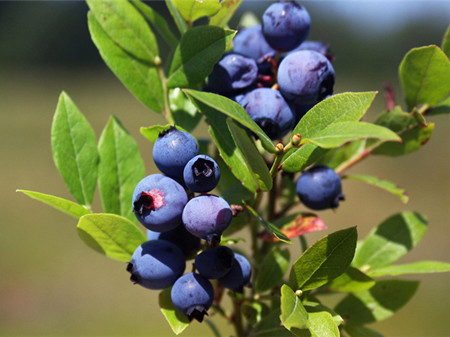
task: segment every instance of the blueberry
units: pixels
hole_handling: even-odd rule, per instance
[[[313,104],[323,99],[332,93],[335,79],[335,72],[329,60],[321,54],[315,51],[307,50],[291,53],[283,59],[280,63],[278,71],[278,82],[280,91],[287,100],[295,100],[303,104]]]
[[[219,278],[219,283],[225,287],[234,291],[239,292],[243,292],[243,287],[250,284],[251,273],[252,271],[251,266],[249,262],[242,254],[234,253],[234,259],[231,270],[221,278]]]
[[[215,65],[211,74],[209,75],[208,80],[207,90],[216,93],[224,95],[232,95],[238,91],[254,85],[257,79],[258,69],[256,62],[252,59],[235,53],[231,53],[226,55]]]
[[[321,210],[331,208],[338,208],[340,200],[344,200],[344,196],[342,192],[341,180],[338,174],[331,168],[324,166],[314,166],[304,172],[298,179],[296,187],[296,191],[302,203],[309,208],[315,210]]]
[[[279,51],[288,51],[293,49],[300,45],[308,36],[310,29],[311,22],[309,14],[303,6],[294,1],[278,2],[269,6],[264,13],[262,19],[262,31],[266,40],[271,47]]]
[[[137,185],[134,191],[132,203],[134,213],[142,225],[151,230],[159,232],[163,232],[171,230],[181,224],[182,214],[184,207],[188,201],[187,195],[183,187],[174,180],[161,174],[152,174],[141,180]]]
[[[211,248],[205,250],[196,257],[195,262],[195,266],[199,274],[209,279],[217,279],[222,277],[230,271],[234,260],[234,255],[233,251],[229,248],[225,246],[219,246]]]
[[[193,192],[203,193],[208,192],[214,189],[217,185],[219,181],[220,177],[220,172],[219,168],[217,164],[213,159],[206,155],[198,155],[190,160],[185,166],[183,175],[185,184],[187,188]]]
[[[179,248],[172,243],[161,240],[152,240],[144,243],[137,248],[133,254],[130,262],[127,267],[127,271],[131,273],[130,280],[134,283],[150,289],[163,289],[172,285],[183,273],[185,269],[185,259],[183,254]]]
[[[202,195],[192,198],[186,205],[183,211],[182,218],[184,224],[187,230],[197,237],[207,240],[208,244],[213,245],[217,245],[220,241],[221,233],[230,225],[232,218],[232,211],[228,203],[222,198],[218,196],[209,194],[210,195]]]
[[[196,319],[201,323],[205,314],[207,315],[207,311],[212,305],[214,297],[214,290],[212,284],[207,279],[200,275],[192,272],[179,277],[174,284],[171,291],[171,298],[174,305],[177,310],[188,317],[189,320]]]
[[[251,91],[242,98],[239,103],[243,106],[248,114],[272,140],[279,139],[286,135],[294,126],[295,118],[294,113],[289,105],[282,96],[279,91],[268,88],[259,88]]]
[[[262,33],[262,29],[261,25],[256,25],[251,27],[240,30],[235,37],[233,41],[233,50],[234,52],[251,58],[258,61],[265,56],[275,57],[276,52],[267,42],[264,37]]]
[[[172,177],[182,178],[184,166],[190,159],[199,154],[198,146],[196,141],[189,133],[179,130],[174,127],[170,127],[169,129],[160,133],[159,136],[155,142],[153,148],[153,160],[160,171],[165,174]]]
[[[161,233],[162,232],[155,232],[147,229],[147,236],[148,240],[163,240],[168,241],[174,244],[181,249],[183,253],[186,258],[193,256],[200,248],[200,238],[197,237],[188,232],[183,225],[181,225],[169,231]]]

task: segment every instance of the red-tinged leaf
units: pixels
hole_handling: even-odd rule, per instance
[[[285,224],[280,227],[281,232],[289,238],[297,237],[308,233],[316,231],[323,230],[327,228],[322,219],[316,215],[312,213],[302,213],[294,218],[293,220]],[[275,242],[280,241],[265,231],[260,234],[260,238],[264,241],[271,242]]]

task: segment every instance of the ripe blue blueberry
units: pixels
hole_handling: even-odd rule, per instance
[[[232,218],[232,211],[228,203],[222,198],[218,196],[209,194],[210,195],[200,195],[191,199],[186,205],[183,211],[182,220],[187,230],[197,237],[207,240],[208,244],[213,245],[217,245],[220,241],[222,232],[230,225]]]
[[[309,14],[304,7],[295,1],[288,1],[284,2],[278,2],[269,6],[264,13],[262,19],[262,31],[266,40],[271,47],[279,51],[288,51],[293,49],[300,45],[307,37],[310,30],[311,22]]]
[[[323,99],[327,96],[333,93],[333,89],[335,78],[335,72],[329,60],[323,55],[315,51],[309,50],[304,50],[292,53],[285,57],[280,63],[278,71],[278,82],[280,91],[285,98],[290,101],[295,100],[303,104],[313,104]]]
[[[255,60],[235,53],[231,53],[226,55],[215,65],[211,74],[209,75],[208,80],[207,90],[220,94],[227,95],[231,95],[240,90],[251,86],[256,83],[258,71],[258,68]]]
[[[159,135],[153,146],[153,158],[156,165],[161,172],[171,177],[182,178],[184,166],[190,159],[199,154],[198,146],[196,140],[189,133],[179,130],[174,127],[170,127],[169,129],[162,132]]]
[[[279,139],[286,135],[294,126],[295,116],[289,104],[287,103],[278,90],[274,90],[270,88],[258,88],[247,93],[239,102],[245,109],[248,114],[272,140]]]
[[[274,57],[276,52],[267,42],[264,37],[262,33],[262,29],[261,25],[256,25],[240,30],[235,37],[233,41],[233,50],[234,52],[251,58],[258,61],[265,56]]]
[[[298,179],[296,187],[296,191],[302,203],[309,208],[315,210],[321,210],[331,208],[338,208],[340,200],[344,200],[344,196],[342,192],[341,180],[338,174],[331,168],[324,166],[314,166],[304,172]]]
[[[249,285],[250,285],[250,281],[252,269],[250,264],[248,260],[242,255],[234,252],[234,259],[231,270],[221,278],[219,278],[219,283],[225,287],[234,291],[239,292],[243,292],[243,287]]]
[[[163,240],[168,241],[174,244],[181,249],[183,253],[186,258],[192,257],[200,248],[200,238],[197,237],[188,232],[183,225],[181,225],[169,231],[161,233],[162,232],[155,232],[147,229],[147,236],[148,240]]]
[[[219,246],[211,248],[205,250],[196,257],[195,262],[195,266],[199,274],[209,279],[217,279],[222,277],[230,271],[234,260],[234,255],[233,251],[229,248],[225,246]]]
[[[206,155],[198,155],[190,160],[185,166],[183,176],[186,187],[193,192],[203,193],[208,192],[214,189],[217,185],[219,181],[220,177],[220,172],[219,168],[217,164],[213,159]]]
[[[127,267],[127,271],[131,273],[130,280],[134,283],[150,289],[163,289],[172,285],[183,273],[185,269],[185,259],[181,250],[171,242],[160,240],[152,240],[144,243],[137,248],[133,254],[130,262]]]
[[[198,274],[191,272],[180,277],[174,284],[171,291],[171,298],[174,305],[177,310],[188,317],[189,320],[195,319],[202,323],[204,315],[207,315],[207,311],[212,305],[214,297],[214,290],[212,285],[209,280]]]
[[[137,185],[134,191],[132,203],[134,213],[142,225],[151,230],[159,232],[163,232],[171,230],[181,224],[182,214],[184,207],[188,201],[187,195],[183,187],[174,180],[161,174],[152,174],[141,180]]]

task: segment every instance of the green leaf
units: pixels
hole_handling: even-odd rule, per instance
[[[444,34],[443,40],[441,46],[442,51],[445,53],[448,58],[450,58],[450,26],[449,26],[446,31],[445,36]]]
[[[427,111],[427,115],[434,116],[434,115],[445,114],[450,114],[450,97],[448,97],[448,98],[436,105]]]
[[[350,267],[341,275],[333,280],[329,285],[330,290],[340,292],[355,292],[368,289],[375,285],[375,281],[371,278],[356,268]]]
[[[335,123],[330,125],[315,135],[308,138],[302,138],[301,144],[312,143],[323,148],[336,148],[348,142],[369,138],[373,138],[382,141],[395,141],[399,142],[400,138],[392,131],[387,128],[373,124],[362,122],[349,121],[351,122],[345,122]]]
[[[308,314],[305,309],[300,299],[288,285],[284,284],[281,288],[281,312],[280,319],[282,323],[290,332],[292,328],[304,329],[309,327]]]
[[[362,93],[345,93],[333,95],[317,104],[304,115],[290,135],[300,134],[304,138],[310,138],[320,133],[331,124],[344,122],[359,121],[371,104],[377,92],[364,92]],[[297,149],[288,152],[283,158],[281,165],[286,172],[296,172],[300,171],[314,160],[317,160],[325,151],[321,149],[317,150],[317,146],[311,144],[307,144]]]
[[[163,90],[157,67],[142,61],[134,57],[122,49],[112,40],[109,37],[101,27],[91,12],[88,12],[88,18],[89,30],[93,41],[99,51],[102,58],[112,71],[121,81],[141,102],[154,111],[160,113],[165,109]]]
[[[187,98],[183,91],[179,88],[176,88],[169,91],[169,96],[170,108],[176,125],[181,126],[185,131],[189,132],[193,131],[200,121],[202,117],[195,105]]]
[[[86,0],[89,7],[97,22],[116,45],[139,60],[153,64],[157,63],[156,59],[159,54],[158,47],[155,36],[138,10],[126,0]]]
[[[400,106],[396,106],[392,109],[387,111],[383,111],[376,119],[374,123],[378,125],[384,126],[388,128],[397,133],[400,133],[406,130],[417,126],[421,124],[421,118],[415,114],[404,112]]]
[[[346,324],[344,328],[346,332],[351,336],[349,337],[384,337],[380,333],[372,329],[363,326],[352,324]]]
[[[69,200],[58,197],[51,195],[33,191],[17,189],[16,192],[21,192],[33,199],[40,201],[77,219],[84,215],[92,213],[89,210],[82,206]]]
[[[438,103],[447,97],[450,92],[450,62],[448,58],[441,49],[436,46],[431,45],[426,47],[414,48],[408,52],[402,61],[399,67],[399,76],[405,93],[407,105],[409,110],[421,104],[427,104],[432,106]]]
[[[172,17],[179,31],[183,34],[187,31],[188,27],[188,26],[185,20],[184,20],[175,6],[173,2],[173,0],[166,0],[165,2]]]
[[[220,59],[236,33],[236,31],[228,30],[213,26],[199,26],[190,29],[183,35],[180,42],[175,51],[170,68],[168,80],[167,84],[169,88],[182,87],[188,87],[199,83],[205,79],[211,72],[214,66]]]
[[[172,0],[172,2],[186,22],[191,23],[197,19],[204,16],[211,16],[215,14],[220,10],[221,6],[218,0]]]
[[[270,311],[269,307],[263,302],[259,301],[246,301],[242,304],[241,309],[243,314],[247,321],[254,325],[255,324],[261,322],[262,320]]]
[[[262,218],[251,206],[247,205],[246,206],[247,208],[250,212],[265,228],[270,234],[279,240],[284,242],[287,243],[292,243],[290,239],[285,236],[278,228],[271,223]]]
[[[427,228],[427,222],[424,216],[418,213],[407,212],[403,212],[392,216],[371,231],[358,247],[353,263],[353,266],[365,271],[389,265],[396,261],[417,245],[424,235]]]
[[[352,260],[355,252],[357,237],[357,231],[355,226],[347,229],[338,231],[324,237],[304,252],[302,256],[295,262],[291,270],[290,277],[290,283],[294,289],[300,289],[304,291],[317,288],[325,284],[345,272]]]
[[[151,142],[154,143],[158,138],[160,133],[167,130],[174,125],[168,124],[164,126],[160,125],[155,125],[147,127],[141,127],[140,129],[140,133]],[[187,132],[186,130],[181,127],[177,125],[176,128],[183,131]]]
[[[189,321],[187,316],[180,313],[174,306],[171,299],[171,287],[167,288],[160,292],[159,297],[159,303],[160,309],[170,326],[173,332],[177,335],[181,334],[189,325]]]
[[[96,185],[97,177],[97,168],[99,160],[95,134],[88,122],[68,95],[63,91],[59,98],[52,124],[51,135],[51,139],[53,158],[56,165],[64,180],[73,196],[80,204],[88,206],[92,203]]]
[[[103,208],[106,213],[112,213],[124,216],[133,222],[137,220],[132,211],[132,198],[134,190],[137,184],[145,175],[145,168],[143,160],[140,154],[136,143],[132,137],[116,117],[111,117],[102,134],[99,141],[99,148],[100,160],[98,177],[100,194]]]
[[[258,183],[247,161],[245,156],[235,143],[226,123],[226,116],[214,109],[207,106],[200,102],[196,101],[194,102],[207,119],[210,125],[209,132],[220,153],[220,155],[235,177],[241,181],[243,186],[249,191],[253,193],[258,189]]]
[[[360,325],[383,320],[390,317],[410,300],[418,288],[419,282],[399,280],[384,280],[378,282],[370,289],[348,295],[338,303],[335,309],[344,319],[347,322]]]
[[[342,317],[336,313],[333,309],[327,307],[317,302],[308,301],[304,301],[303,304],[306,310],[309,314],[317,312],[328,312],[332,316],[334,321],[337,326],[342,325],[343,321]]]
[[[328,150],[319,160],[316,164],[319,165],[324,165],[329,167],[335,169],[348,160],[352,158],[362,154],[365,149],[366,140],[358,141],[352,142],[341,147],[336,149]]]
[[[290,255],[288,249],[281,250],[277,247],[275,247],[262,259],[258,273],[254,282],[254,287],[255,291],[261,293],[271,289],[282,281],[284,275],[288,269],[289,265]]]
[[[213,16],[210,19],[209,24],[211,25],[218,26],[224,28],[225,28],[228,22],[232,17],[235,12],[242,2],[244,0],[222,0],[220,3],[221,7],[219,11]]]
[[[263,191],[268,191],[272,189],[272,178],[269,172],[267,165],[262,157],[253,141],[245,130],[238,126],[231,118],[227,118],[227,124],[230,132],[236,144],[244,155],[251,170],[255,176],[256,180],[257,180],[259,189]]]
[[[261,141],[261,143],[265,149],[271,153],[275,153],[276,151],[275,147],[269,137],[264,132],[249,116],[243,107],[237,103],[226,97],[216,94],[188,89],[182,90],[190,97],[197,106],[206,106],[216,111],[216,113],[220,112],[230,117],[256,134]],[[203,112],[203,111],[200,107],[199,110]]]
[[[408,203],[409,197],[405,190],[399,187],[393,183],[385,180],[381,180],[373,176],[360,174],[345,176],[342,178],[357,180],[362,181],[368,184],[375,186],[395,195],[399,197],[404,204]]]
[[[303,337],[338,337],[340,336],[338,327],[330,313],[325,311],[318,312],[314,312],[308,313],[310,326],[308,330],[301,330],[296,332],[296,336]]]
[[[436,273],[443,272],[450,272],[450,264],[445,262],[433,261],[420,261],[412,263],[399,265],[392,265],[384,267],[369,270],[368,273],[371,277],[394,276],[408,274]]]
[[[173,34],[168,25],[165,19],[148,5],[139,0],[132,0],[133,5],[138,9],[151,24],[153,28],[157,30],[161,36],[167,43],[171,48],[175,48],[178,42],[177,38]]]
[[[130,261],[132,255],[138,246],[148,240],[140,229],[133,223],[129,220],[121,216],[113,214],[105,214],[97,213],[82,216],[79,221],[77,226],[78,232],[83,241],[91,247],[103,254],[113,259],[126,262]]]
[[[266,316],[255,326],[250,335],[252,337],[290,337],[294,335],[281,325],[280,318],[281,311],[278,309],[271,311],[269,315]]]
[[[374,154],[378,154],[392,156],[399,156],[408,154],[419,149],[428,142],[431,137],[432,133],[434,129],[434,123],[429,122],[425,125],[419,125],[413,128],[407,130],[399,134],[402,140],[401,143],[386,143],[382,144],[373,151],[371,152]]]

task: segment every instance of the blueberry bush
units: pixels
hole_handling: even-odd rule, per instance
[[[334,82],[340,80],[333,68],[334,57],[325,43],[307,40],[312,21],[306,8],[297,1],[279,1],[267,6],[259,24],[229,29],[228,23],[242,0],[167,0],[166,4],[177,30],[150,6],[138,0],[87,0],[89,33],[104,62],[131,93],[154,113],[165,116],[168,125],[149,125],[139,130],[153,145],[153,160],[160,171],[147,174],[136,143],[118,119],[111,116],[98,141],[89,123],[66,92],[61,92],[52,124],[51,141],[54,161],[75,201],[28,190],[17,190],[76,218],[78,235],[89,247],[111,258],[128,264],[119,267],[129,272],[131,282],[160,293],[159,304],[162,314],[175,334],[181,334],[193,320],[207,320],[215,336],[221,335],[213,323],[216,315],[223,315],[235,329],[225,335],[244,336],[381,336],[365,325],[391,317],[412,298],[419,283],[394,277],[406,274],[450,271],[450,263],[435,261],[422,261],[406,264],[394,264],[417,245],[428,227],[426,216],[415,212],[390,214],[364,238],[358,238],[357,227],[335,231],[308,246],[306,234],[326,228],[317,211],[336,208],[345,200],[341,179],[354,179],[376,186],[397,196],[404,204],[409,200],[404,190],[391,182],[363,174],[347,175],[346,170],[372,155],[401,156],[420,149],[432,135],[434,124],[429,117],[450,112],[450,37],[448,30],[441,44],[415,48],[406,54],[399,67],[399,76],[406,102],[400,105],[388,94],[386,108],[372,123],[362,120],[378,92],[333,92]],[[195,139],[191,134],[201,120],[209,126],[210,139]],[[94,212],[91,206],[97,184],[104,212]],[[341,301],[331,307],[325,294],[344,293]],[[168,57],[161,59],[158,43],[164,43],[171,51]],[[288,247],[295,240],[300,240],[302,252],[294,252]],[[224,296],[229,296],[231,306],[224,303]],[[241,238],[244,231],[248,231],[249,240]]]

